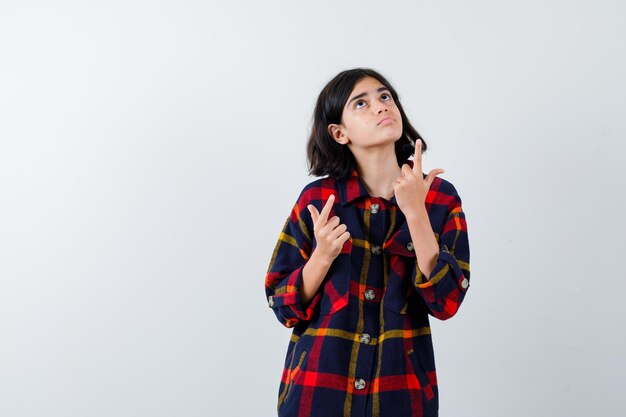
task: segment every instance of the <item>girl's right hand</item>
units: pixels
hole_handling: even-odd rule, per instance
[[[307,206],[311,214],[314,224],[314,234],[317,241],[316,251],[318,251],[321,258],[331,262],[340,254],[344,243],[350,238],[350,234],[347,230],[346,224],[340,224],[340,219],[336,215],[328,221],[328,216],[332,207],[335,197],[331,194],[320,214],[312,203]]]

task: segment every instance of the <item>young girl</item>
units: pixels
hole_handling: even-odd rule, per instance
[[[451,182],[436,176],[444,171],[437,168],[423,175],[421,156],[427,145],[409,121],[391,84],[375,70],[365,68],[342,71],[324,87],[317,100],[311,135],[307,144],[310,173],[321,177],[303,188],[285,223],[274,250],[265,279],[265,290],[269,306],[283,325],[293,329],[287,352],[278,394],[278,415],[296,417],[437,416],[439,399],[429,315],[444,321],[456,314],[469,286],[469,246],[466,221],[459,194]]]

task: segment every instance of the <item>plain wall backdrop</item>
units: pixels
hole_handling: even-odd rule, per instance
[[[440,389],[441,417],[622,416],[626,405],[623,379],[626,372],[624,244],[626,64],[626,5],[620,1],[315,1],[59,1],[2,1],[0,5],[0,415],[4,417],[275,416],[279,382],[291,330],[281,326],[265,300],[264,277],[281,228],[303,186],[316,178],[307,176],[305,150],[314,103],[323,85],[342,69],[364,66],[379,70],[396,87],[409,118],[428,143],[423,171],[442,168],[461,196],[468,226],[472,286],[457,315],[446,322],[431,318]]]

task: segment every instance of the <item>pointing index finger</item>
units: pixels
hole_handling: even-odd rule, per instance
[[[415,140],[415,147],[413,165],[413,169],[414,173],[422,173],[421,154],[421,147],[422,143],[420,138],[419,138]]]
[[[328,199],[322,210],[318,219],[318,221],[322,221],[322,225],[325,225],[328,219],[328,216],[334,202],[334,194],[331,194]]]

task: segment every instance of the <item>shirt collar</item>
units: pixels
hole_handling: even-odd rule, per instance
[[[371,198],[370,194],[367,191],[361,178],[358,174],[355,167],[347,179],[337,179],[338,189],[340,200],[340,205],[344,206],[361,197]],[[408,159],[405,163],[413,169],[413,161]],[[389,201],[393,204],[396,204],[395,194]]]

